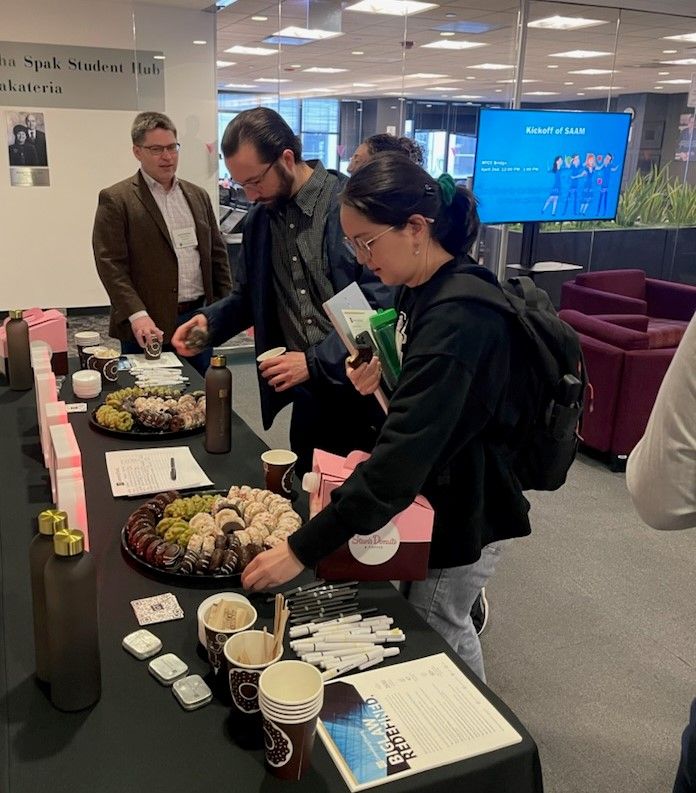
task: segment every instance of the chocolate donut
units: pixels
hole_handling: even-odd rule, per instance
[[[215,549],[225,549],[227,546],[227,537],[223,534],[215,537]]]
[[[223,562],[225,554],[225,551],[217,547],[211,554],[208,566],[208,571],[212,573],[217,572],[221,566]]]
[[[176,543],[166,543],[163,553],[162,563],[165,568],[169,570],[175,570],[182,562],[184,555],[184,550]]]
[[[235,569],[235,572],[240,572],[240,573],[244,570],[251,560],[251,556],[249,552],[249,545],[245,546],[241,546],[237,552],[238,556],[238,563]]]
[[[161,546],[165,544],[165,541],[159,538],[157,540],[150,543],[144,552],[143,557],[148,564],[155,564],[156,553]]]
[[[162,539],[154,532],[150,534],[144,534],[138,537],[136,541],[135,550],[138,555],[144,558],[144,555],[149,545],[156,541]]]
[[[222,565],[220,568],[220,572],[227,575],[234,573],[238,562],[238,556],[236,550],[226,550],[224,553],[224,557]]]

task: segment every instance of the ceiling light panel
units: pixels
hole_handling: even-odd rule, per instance
[[[278,36],[290,38],[317,40],[323,40],[338,37],[344,34],[339,31],[331,31],[319,29],[310,29],[291,26],[283,29],[273,34],[274,36]]]
[[[589,69],[575,70],[570,70],[567,74],[584,75],[590,75],[595,76],[600,75],[611,74],[616,73],[615,70],[607,69],[597,69],[587,68]]]
[[[612,55],[612,52],[585,50],[570,50],[568,51],[552,53],[548,57],[559,57],[581,59],[585,59],[599,57],[604,57]]]
[[[477,48],[488,45],[482,42],[474,42],[463,40],[458,41],[449,39],[444,40],[436,40],[427,44],[421,45],[421,48],[446,49],[451,50],[463,50]]]
[[[528,23],[528,28],[534,28],[567,31],[607,24],[605,20],[590,19],[579,17],[567,17],[555,15],[536,20]]]
[[[240,45],[235,45],[224,50],[224,52],[232,54],[265,56],[272,55],[277,53],[277,49],[264,48],[260,47],[251,47]]]
[[[687,34],[683,34],[668,36],[663,37],[664,39],[669,40],[685,42],[696,43],[696,33],[689,33]]]
[[[421,2],[414,0],[362,0],[352,5],[346,6],[344,10],[364,13],[400,16],[410,16],[424,12],[439,7],[438,4]]]
[[[406,78],[419,79],[439,79],[448,77],[448,74],[428,73],[413,73],[405,76]]]
[[[262,83],[286,83],[290,82],[290,79],[286,78],[256,78],[253,82]]]
[[[596,86],[589,86],[584,90],[601,91],[615,91],[624,90],[623,86],[617,86],[600,85]]]
[[[495,63],[482,63],[480,64],[472,65],[465,68],[481,70],[488,70],[495,71],[500,70],[515,69],[514,65],[510,65]]]
[[[311,67],[303,70],[303,72],[309,73],[326,74],[333,74],[340,73],[348,71],[348,70],[344,68],[328,67]]]
[[[217,60],[216,63],[216,67],[220,69],[235,65],[236,65],[236,62],[233,62],[221,60]]]
[[[692,81],[689,79],[671,79],[667,80],[662,80],[658,81],[659,84],[682,85],[690,85]]]
[[[684,59],[660,61],[661,64],[668,65],[676,65],[691,66],[696,65],[696,58],[684,58]]]

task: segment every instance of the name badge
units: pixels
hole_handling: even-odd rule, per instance
[[[174,243],[176,248],[196,247],[198,243],[197,242],[196,232],[194,227],[190,227],[182,229],[174,231]]]

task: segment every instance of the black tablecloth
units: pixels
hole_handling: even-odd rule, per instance
[[[33,677],[33,648],[27,547],[34,533],[36,514],[51,505],[48,472],[43,468],[37,430],[34,392],[16,393],[0,387],[0,410],[3,419],[0,435],[0,561],[3,579],[0,594],[0,790],[10,793],[68,793],[138,793],[145,790],[178,793],[287,790],[290,783],[282,783],[265,772],[262,751],[243,751],[230,736],[229,709],[218,700],[198,711],[184,712],[168,688],[160,685],[147,671],[147,662],[135,660],[120,647],[123,636],[139,628],[129,601],[165,592],[175,593],[184,611],[184,620],[150,626],[163,643],[163,652],[174,652],[188,664],[191,672],[207,676],[209,667],[196,638],[196,607],[211,592],[152,579],[125,561],[120,545],[120,530],[128,514],[144,499],[113,499],[103,458],[106,450],[133,448],[134,442],[103,436],[89,427],[86,413],[70,415],[82,453],[92,551],[98,566],[103,693],[98,705],[82,713],[66,714],[55,711]],[[388,784],[391,792],[465,790],[469,793],[541,793],[541,773],[536,745],[510,710],[486,688],[474,680],[523,737],[522,744]],[[230,455],[209,455],[204,451],[202,435],[172,441],[165,445],[187,445],[218,489],[234,483],[264,486],[260,458],[265,444],[235,415]],[[444,651],[471,677],[440,636],[430,629],[389,584],[360,586],[360,603],[391,615],[408,636],[398,660],[405,661]],[[311,770],[294,789],[316,792],[348,790],[318,737]],[[272,625],[272,605],[259,596],[253,597],[261,625]],[[68,380],[60,394],[67,402],[75,401]],[[187,366],[192,382],[198,376]],[[307,505],[300,499],[299,512]]]

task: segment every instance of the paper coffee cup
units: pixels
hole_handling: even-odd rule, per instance
[[[204,617],[211,605],[221,600],[233,601],[237,607],[245,606],[252,609],[251,601],[243,595],[236,592],[220,592],[207,597],[198,607],[197,612],[198,634],[198,640],[204,647],[206,643],[204,621]]]
[[[287,499],[291,497],[295,465],[297,461],[297,456],[293,451],[277,449],[264,452],[261,456],[263,466],[266,489],[283,496]]]
[[[317,714],[310,718],[293,723],[286,723],[268,718],[262,709],[263,717],[263,724],[265,759],[271,773],[278,778],[285,780],[299,780],[311,765],[311,757],[316,734]]]
[[[162,344],[156,336],[151,336],[144,348],[144,356],[146,360],[157,360],[160,358],[162,350]]]
[[[235,608],[246,611],[246,617],[241,624],[237,625],[233,628],[225,629],[212,625],[208,621],[212,605],[208,608],[203,617],[203,622],[205,633],[205,642],[209,660],[216,676],[224,665],[224,645],[233,634],[246,630],[253,626],[257,618],[257,611],[250,605],[236,604]]]
[[[260,354],[256,359],[258,363],[267,360],[283,355],[287,351],[286,347],[276,347],[268,350]]]
[[[282,644],[274,656],[270,657],[273,645],[274,637],[271,633],[255,630],[246,630],[229,637],[224,646],[224,654],[231,697],[233,706],[243,714],[259,714],[258,680],[263,670],[281,659],[284,649]]]
[[[259,682],[260,696],[272,707],[276,705],[284,709],[302,711],[311,705],[323,700],[323,681],[320,671],[314,666],[302,661],[282,661],[266,669],[262,674]]]

